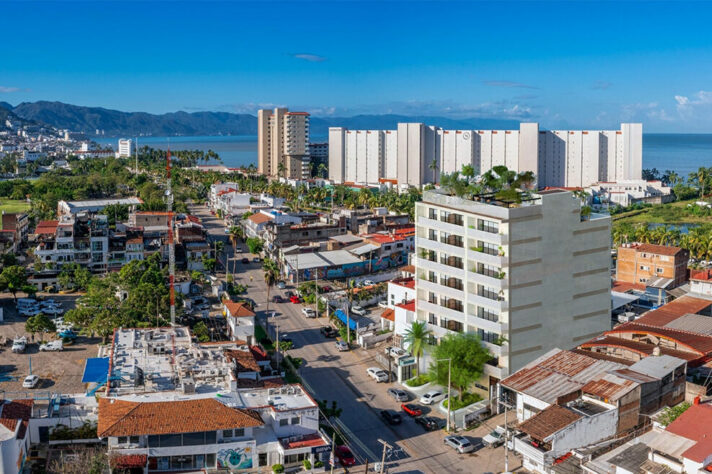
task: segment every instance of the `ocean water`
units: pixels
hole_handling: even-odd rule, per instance
[[[672,170],[684,177],[702,166],[708,167],[712,166],[712,134],[643,134],[643,168],[657,168],[660,172]],[[211,149],[219,155],[226,166],[231,167],[247,166],[252,163],[257,165],[257,145],[256,136],[204,136],[194,137],[185,136],[181,137],[138,137],[139,146],[147,145],[158,149],[167,149],[169,145],[173,149],[207,150]],[[95,138],[98,143],[111,146],[116,150],[118,138]],[[316,141],[324,141],[327,137],[311,137]]]

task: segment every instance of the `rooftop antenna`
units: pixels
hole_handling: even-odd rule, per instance
[[[173,235],[173,196],[171,182],[171,160],[170,145],[168,145],[167,154],[167,162],[166,169],[167,173],[166,196],[166,202],[168,223],[169,269],[170,312],[171,322],[171,326],[175,328],[175,291],[174,287],[175,275],[175,245]]]

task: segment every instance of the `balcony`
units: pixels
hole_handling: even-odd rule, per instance
[[[492,232],[485,230],[476,228],[476,226],[470,225],[467,230],[468,237],[475,240],[487,242],[498,245],[503,245],[504,241],[504,235],[501,230],[497,232]]]
[[[499,279],[500,274],[492,276],[493,275],[478,272],[476,268],[468,268],[468,277],[469,281],[479,284],[499,289],[503,289],[508,287],[508,283],[505,277],[506,275]]]
[[[447,308],[447,307],[437,303],[433,303],[428,301],[424,299],[418,299],[417,304],[418,310],[421,310],[427,313],[433,313],[446,318],[449,320],[464,321],[465,314],[454,309]]]
[[[464,247],[463,239],[462,236],[456,235],[450,235],[447,237],[441,237],[440,242],[447,245],[462,248]]]
[[[431,219],[425,216],[417,216],[417,226],[423,226],[447,232],[453,234],[462,234],[463,230],[463,226],[458,226],[458,225],[440,221],[436,219]]]
[[[419,286],[422,289],[430,292],[434,292],[442,294],[449,297],[455,298],[464,299],[464,294],[463,290],[446,286],[440,284],[436,281],[431,281],[428,279],[421,279]]]
[[[489,294],[478,294],[478,292],[468,289],[469,296],[468,301],[470,303],[498,310],[500,313],[507,310],[509,307],[509,302],[505,300],[504,296],[493,295]]]
[[[441,216],[441,217],[440,221],[443,222],[461,227],[465,224],[464,223],[463,216],[459,214],[452,214],[452,213],[446,216],[447,217]]]
[[[416,246],[421,247],[425,249],[452,254],[456,255],[460,257],[464,257],[464,245],[461,246],[451,245],[446,242],[441,242],[437,240],[432,240],[426,237],[416,237]]]

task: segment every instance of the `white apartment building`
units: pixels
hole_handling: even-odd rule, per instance
[[[116,154],[117,158],[128,157],[132,157],[133,147],[132,149],[133,143],[131,139],[118,139],[118,150]]]
[[[259,173],[274,177],[281,176],[289,178],[308,178],[310,174],[309,161],[309,114],[305,112],[290,112],[285,108],[276,108],[272,110],[263,109],[258,111],[258,169]],[[280,165],[284,166],[284,171],[280,172]]]
[[[451,332],[477,333],[494,358],[485,367],[485,375],[476,386],[485,393],[498,381],[557,346],[573,346],[610,329],[610,217],[593,214],[589,219],[580,216],[580,201],[567,191],[555,190],[529,195],[520,203],[503,203],[484,196],[475,201],[447,195],[440,191],[425,191],[422,202],[416,203],[416,319],[427,323],[435,338],[440,338]]]
[[[482,174],[496,165],[504,165],[515,171],[533,171],[539,178],[538,186],[581,187],[601,182],[641,179],[642,169],[642,124],[622,124],[620,130],[608,131],[556,131],[540,130],[538,123],[522,123],[519,130],[445,130],[420,123],[399,123],[396,130],[350,130],[340,127],[329,128],[329,167],[330,179],[338,183],[377,184],[383,180],[396,181],[401,186],[417,186],[436,182],[440,174],[460,171],[463,165],[469,164]]]
[[[597,183],[586,189],[588,193],[597,198],[600,204],[606,203],[612,205],[618,205],[626,207],[635,203],[642,202],[657,204],[666,203],[674,200],[674,196],[670,187],[666,186],[660,181],[647,181],[642,180],[624,180],[612,183],[608,182]]]

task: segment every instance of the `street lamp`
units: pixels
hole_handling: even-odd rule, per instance
[[[444,361],[448,361],[448,390],[447,401],[448,399],[447,406],[448,410],[447,411],[447,419],[446,430],[449,434],[450,430],[451,408],[451,367],[451,358],[445,358],[441,359],[437,359],[436,362]]]

